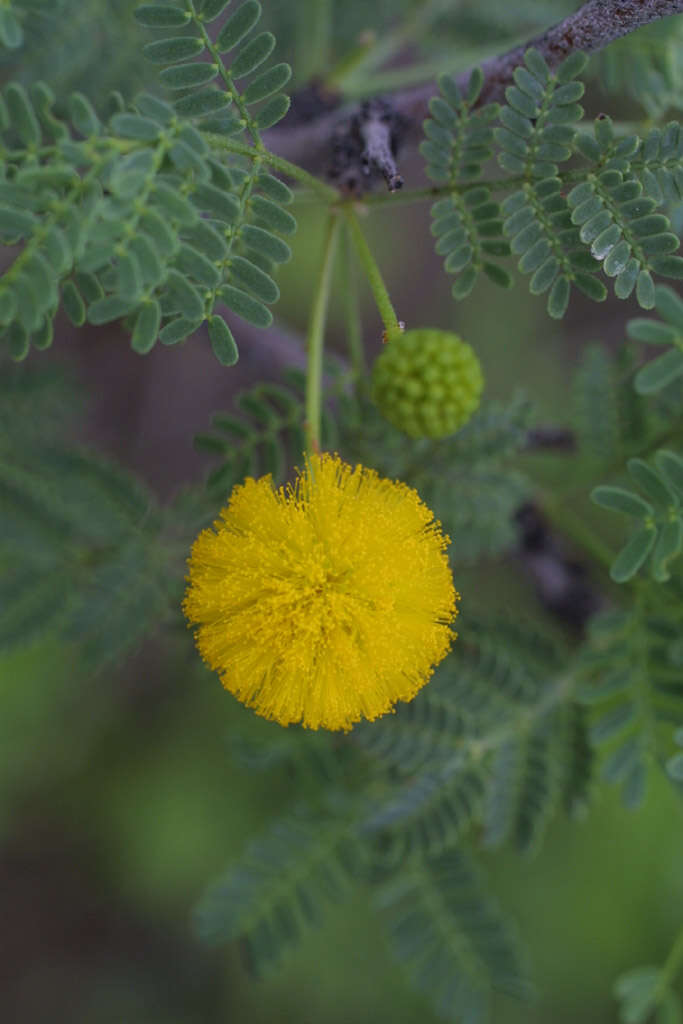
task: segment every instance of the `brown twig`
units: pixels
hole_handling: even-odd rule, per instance
[[[573,14],[523,45],[483,63],[484,83],[479,103],[500,100],[511,81],[514,68],[520,64],[527,48],[534,47],[542,54],[551,69],[576,50],[591,53],[651,22],[683,12],[683,0],[589,0]],[[288,117],[268,134],[267,144],[277,154],[301,165],[312,172],[326,173],[330,164],[331,140],[340,117],[352,117],[356,107],[324,112],[321,116],[297,124]],[[434,84],[430,83],[394,94],[390,100],[395,116],[405,119],[408,128],[403,141],[414,141],[421,133],[421,123],[428,113],[429,99],[436,93]],[[458,83],[465,87],[471,75],[468,71],[457,76]]]

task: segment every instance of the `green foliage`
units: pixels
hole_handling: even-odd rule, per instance
[[[364,823],[364,832],[377,835],[381,850],[393,849],[419,856],[434,856],[458,846],[475,825],[484,846],[494,848],[507,841],[523,852],[535,853],[548,823],[562,803],[573,811],[583,802],[591,772],[591,756],[580,715],[568,702],[569,682],[560,675],[561,652],[529,630],[503,620],[478,622],[468,618],[461,624],[461,638],[437,676],[410,704],[399,707],[394,715],[356,729],[353,736],[387,776],[387,791],[373,801]]]
[[[74,90],[82,90],[91,96],[105,96],[113,90],[121,90],[128,100],[151,80],[144,63],[139,58],[139,30],[132,16],[137,0],[120,0],[114,5],[100,0],[13,0],[2,5],[4,25],[10,25],[10,39],[0,39],[0,56],[4,69],[3,80],[16,79],[28,87],[36,83],[36,73],[47,81],[57,97],[61,114],[67,98]],[[13,20],[19,27],[19,34],[11,24]]]
[[[338,398],[338,417],[341,436],[341,451],[346,459],[357,459],[390,477],[399,477],[416,488],[455,541],[455,561],[467,564],[483,557],[496,555],[514,542],[513,513],[530,494],[530,482],[511,462],[526,445],[532,410],[527,399],[519,392],[507,403],[485,400],[466,426],[450,437],[439,441],[409,441],[400,431],[389,429],[385,420],[363,392],[342,392]]]
[[[575,54],[552,73],[536,51],[528,50],[503,103],[478,106],[484,78],[476,71],[464,91],[442,76],[421,149],[437,194],[430,225],[458,301],[469,294],[482,273],[506,288],[513,280],[503,261],[513,255],[533,294],[547,293],[550,316],[563,316],[574,286],[598,302],[608,294],[602,277],[613,278],[615,297],[655,308],[663,320],[632,319],[627,330],[631,341],[668,346],[665,354],[639,367],[633,345],[613,355],[598,345],[585,349],[574,387],[580,480],[606,478],[592,493],[597,504],[636,520],[636,529],[611,567],[612,580],[634,584],[614,592],[615,608],[566,645],[547,640],[548,628],[477,612],[477,587],[464,597],[454,650],[414,701],[342,738],[265,730],[255,743],[231,736],[231,747],[245,768],[285,780],[294,810],[276,821],[203,899],[197,914],[198,932],[212,943],[240,940],[249,965],[260,976],[276,966],[326,908],[360,886],[373,889],[397,957],[446,1020],[482,1023],[493,992],[529,993],[526,972],[510,927],[492,900],[476,862],[506,847],[533,856],[558,812],[578,813],[589,801],[598,754],[603,778],[620,784],[630,807],[642,800],[651,766],[659,763],[678,786],[683,779],[682,590],[679,555],[683,542],[683,459],[677,448],[683,380],[683,301],[653,278],[683,276],[677,238],[661,209],[683,198],[683,138],[677,121],[636,135],[602,115],[583,129],[583,55]],[[272,6],[264,23],[257,0],[152,3],[112,5],[18,0],[0,6],[0,40],[7,72],[0,103],[0,239],[10,251],[0,283],[0,322],[7,351],[16,360],[50,345],[59,307],[76,327],[123,320],[137,354],[180,342],[205,325],[219,365],[234,365],[239,349],[221,306],[258,327],[267,327],[279,295],[276,267],[292,255],[286,240],[296,229],[290,187],[265,168],[299,172],[267,151],[263,134],[287,112],[288,63],[272,61],[279,27],[298,39],[301,58],[318,29],[316,4]],[[206,494],[191,488],[164,511],[145,486],[109,461],[71,443],[78,395],[70,382],[3,363],[0,378],[0,652],[58,632],[88,674],[112,664],[160,625],[177,627],[188,534],[206,525],[236,483],[269,472],[278,486],[304,457],[308,378],[300,372],[249,387],[195,439],[197,448],[218,457]],[[502,402],[486,400],[463,429],[443,440],[411,440],[389,428],[371,401],[356,337],[353,372],[327,366],[322,446],[414,486],[452,536],[455,568],[507,555],[516,543],[514,513],[535,491],[530,404],[520,393]],[[677,1006],[664,970],[644,967],[617,982],[623,1021],[676,1020]],[[652,30],[659,49],[632,76],[649,111],[679,104],[677,68],[664,66],[669,38]],[[399,2],[379,4],[388,25],[399,8],[425,26],[424,52],[444,53],[439,6]],[[386,38],[347,57],[362,70],[398,53],[412,33],[391,24]],[[550,15],[546,6],[524,4],[498,12],[500,37]],[[494,5],[488,0],[477,10],[447,12],[471,50]],[[355,33],[368,14],[335,2],[329,13],[337,47]],[[113,52],[97,68],[81,63],[76,45],[86,23]],[[50,48],[51,87],[32,80],[37,54]],[[153,72],[168,98],[136,91]],[[121,19],[137,48],[111,46]],[[109,78],[132,93],[104,99]],[[625,462],[636,489],[613,482]],[[653,580],[633,579],[649,559]],[[135,58],[143,28],[147,63]],[[500,170],[485,180],[485,166],[495,159]],[[337,67],[330,82],[350,81]]]
[[[615,582],[622,583],[632,578],[652,554],[652,576],[660,583],[670,578],[668,563],[679,554],[683,545],[683,511],[680,506],[683,495],[683,460],[676,453],[663,449],[655,454],[653,465],[635,457],[627,462],[629,473],[646,498],[621,487],[603,485],[594,489],[591,496],[595,503],[638,520],[639,525],[617,557],[610,570],[610,575]]]
[[[615,364],[605,348],[597,343],[586,347],[574,380],[574,393],[575,419],[580,451],[602,460],[614,460],[621,449],[623,433],[618,396],[618,382]]]
[[[198,932],[207,941],[217,943],[240,937],[247,966],[256,974],[262,975],[275,966],[285,952],[292,948],[306,930],[321,921],[321,908],[326,904],[343,900],[360,869],[359,850],[349,818],[342,813],[321,818],[301,811],[275,822],[264,837],[252,843],[241,861],[207,892],[197,910],[196,919]]]
[[[276,64],[252,78],[241,93],[234,82],[252,76],[269,56],[276,42],[271,33],[262,33],[240,46],[256,26],[261,16],[261,5],[255,0],[246,0],[223,22],[214,43],[204,26],[219,17],[225,5],[215,4],[203,5],[196,13],[194,4],[172,5],[142,5],[136,9],[136,19],[145,27],[173,29],[187,27],[190,31],[184,35],[174,35],[147,44],[144,48],[145,56],[155,64],[172,65],[161,72],[162,82],[172,90],[183,89],[183,95],[174,101],[175,110],[181,115],[196,118],[210,117],[204,129],[238,137],[244,130],[257,144],[260,140],[260,132],[276,123],[287,111],[290,100],[280,91],[291,77],[291,69],[287,63]],[[193,59],[204,54],[206,63],[197,66]],[[237,110],[237,115],[228,115],[227,110],[233,103]],[[232,54],[230,63],[226,64],[221,55],[228,52]],[[208,84],[218,78],[221,82],[218,88]],[[253,112],[250,107],[268,101]]]
[[[655,966],[641,966],[624,973],[615,981],[614,992],[620,1003],[620,1021],[624,1024],[643,1024],[652,1018],[659,1024],[679,1024],[683,1016],[683,1009],[680,998],[675,990],[670,987],[670,980],[662,969]],[[650,1017],[655,1012],[655,1018]]]
[[[666,766],[668,774],[675,782],[679,783],[683,782],[683,752],[679,751],[671,756],[668,760]],[[674,733],[674,741],[678,747],[683,747],[683,729],[677,729]],[[674,663],[678,663],[682,661],[683,650],[675,651],[673,659]]]
[[[644,590],[633,610],[604,613],[592,626],[589,643],[581,658],[579,675],[587,681],[581,693],[581,701],[589,710],[589,736],[594,747],[601,751],[601,774],[607,781],[620,784],[626,806],[637,806],[644,798],[649,770],[654,763],[662,763],[673,751],[672,727],[683,725],[683,691],[677,653],[683,604],[680,583],[673,581],[663,599],[657,590]]]
[[[34,429],[32,403],[38,389],[51,387],[51,381],[6,375],[2,387],[3,407],[12,408],[11,427],[0,443],[0,510],[3,526],[0,548],[2,625],[0,629],[0,650],[27,645],[46,632],[59,631],[74,646],[84,670],[94,671],[117,660],[167,615],[172,593],[172,572],[164,565],[163,550],[159,543],[160,514],[150,493],[134,478],[99,458]]]
[[[634,384],[637,392],[646,395],[657,393],[683,376],[683,302],[673,290],[664,286],[660,286],[655,289],[655,307],[666,322],[642,318],[629,321],[627,328],[628,337],[649,344],[672,346],[666,353],[647,363],[637,374]]]
[[[24,39],[24,35],[20,20],[16,11],[14,11],[11,2],[0,9],[0,46],[9,50],[16,50],[22,46]]]
[[[483,186],[460,191],[456,185],[449,197],[437,201],[432,207],[432,234],[437,238],[436,251],[445,257],[444,265],[446,272],[459,275],[453,287],[453,296],[457,301],[470,293],[481,270],[497,284],[507,287],[512,283],[510,275],[491,258],[508,255],[509,244],[503,239],[499,205],[491,200],[491,188]],[[421,144],[420,151],[428,162],[427,173],[437,183],[454,183],[479,178],[483,163],[492,156],[493,129],[491,125],[498,115],[499,107],[492,104],[473,110],[483,83],[481,72],[474,72],[465,97],[451,78],[443,75],[439,81],[441,95],[430,100],[431,119],[423,123],[427,140]]]
[[[528,995],[529,986],[515,939],[490,895],[484,878],[464,851],[455,851],[429,860],[404,872],[400,878],[390,883],[378,894],[378,906],[387,915],[391,943],[395,956],[406,968],[416,985],[430,996],[441,1018],[461,1020],[464,1024],[479,1024],[488,1017],[490,999],[495,990],[517,995]]]
[[[355,728],[349,741],[333,745],[329,737],[289,735],[249,755],[249,769],[282,772],[298,757],[305,757],[295,777],[306,781],[313,804],[308,811],[298,809],[274,825],[202,900],[197,918],[200,935],[212,942],[241,938],[249,965],[260,974],[278,961],[287,946],[294,945],[306,927],[319,923],[324,905],[345,896],[350,886],[365,882],[377,887],[376,905],[389,924],[391,944],[400,961],[410,960],[415,985],[428,991],[439,1014],[450,1020],[481,1019],[492,991],[499,989],[526,998],[530,987],[510,927],[494,904],[466,850],[466,841],[481,835],[485,847],[509,841],[522,850],[533,853],[551,816],[562,805],[573,811],[584,800],[592,768],[581,711],[572,704],[569,678],[560,672],[567,654],[531,630],[508,622],[467,620],[462,626],[463,637],[437,678],[412,701],[380,721]],[[332,814],[325,795],[333,781],[344,784],[346,799]]]
[[[234,103],[240,113],[227,134],[234,138],[247,128],[254,142],[281,98],[276,91],[284,82],[284,72],[258,74],[241,97],[203,28],[203,20],[176,7],[147,5],[138,10],[142,23],[193,24],[197,34],[147,44],[147,55],[159,63],[175,62],[175,68],[219,67],[225,89],[187,90],[172,106],[148,94],[139,95],[132,109],[117,109],[104,125],[86,97],[75,93],[70,100],[70,125],[53,114],[54,95],[40,82],[29,92],[15,81],[4,92],[6,162],[0,188],[0,233],[4,242],[22,247],[0,281],[0,318],[11,357],[24,359],[31,344],[41,349],[51,344],[53,320],[61,300],[74,323],[102,324],[125,317],[135,351],[148,353],[158,338],[165,344],[176,344],[192,334],[207,320],[213,350],[224,365],[235,363],[238,351],[230,328],[215,308],[221,303],[256,326],[267,327],[273,318],[268,307],[280,297],[272,266],[289,258],[289,248],[280,236],[296,231],[296,221],[283,205],[291,201],[291,191],[254,160],[245,168],[241,158],[218,159],[225,144],[210,145],[206,132],[225,132],[227,121],[216,122],[216,113]],[[235,51],[240,79],[255,71],[266,51],[261,47]],[[201,53],[206,45],[219,63],[183,65],[176,62]],[[265,99],[269,102],[252,117],[248,107]],[[253,151],[243,146],[247,159]]]
[[[212,491],[227,492],[247,475],[256,477],[267,473],[272,475],[275,484],[284,483],[289,467],[301,463],[304,456],[305,444],[304,424],[305,416],[303,388],[306,380],[300,372],[291,369],[284,375],[285,385],[265,382],[239,394],[235,401],[235,413],[216,413],[212,419],[213,432],[195,436],[195,448],[221,458],[221,463],[209,475],[207,485]],[[332,418],[327,411],[323,417],[323,442],[326,447],[334,447],[335,430]]]
[[[609,118],[601,114],[590,133],[576,130],[584,114],[579,102],[585,87],[575,80],[586,65],[584,54],[573,53],[552,74],[536,49],[525,53],[525,64],[514,71],[514,84],[506,89],[507,105],[489,104],[472,111],[481,87],[481,76],[473,75],[465,98],[451,78],[440,78],[441,95],[430,102],[431,120],[425,123],[426,140],[420,149],[428,161],[427,174],[451,193],[432,207],[436,251],[445,256],[445,271],[460,275],[452,288],[455,299],[470,293],[482,269],[499,285],[511,284],[510,274],[488,257],[517,256],[519,272],[531,275],[529,289],[536,296],[548,291],[547,313],[558,319],[566,312],[572,286],[599,302],[608,294],[597,273],[613,278],[615,296],[626,300],[635,289],[639,305],[650,309],[654,303],[653,274],[678,278],[683,277],[683,258],[674,254],[680,244],[667,216],[652,212],[664,202],[680,198],[683,181],[683,141],[677,121],[669,123],[663,132],[654,128],[643,141],[636,135],[616,137]],[[482,181],[482,165],[495,154],[508,179]],[[509,193],[500,206],[491,199],[493,191]],[[582,161],[581,167],[559,168],[574,156]]]

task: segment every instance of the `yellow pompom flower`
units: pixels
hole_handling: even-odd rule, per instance
[[[196,538],[189,561],[188,585],[183,607],[189,622],[196,625],[196,643],[204,661],[219,674],[224,687],[259,714],[283,725],[302,723],[306,728],[348,729],[362,718],[372,720],[392,709],[396,702],[412,700],[451,647],[457,595],[445,551],[449,540],[415,490],[359,465],[354,468],[328,453],[310,456],[293,485],[274,490],[270,475],[236,486],[219,519]]]

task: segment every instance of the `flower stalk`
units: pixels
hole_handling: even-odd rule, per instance
[[[361,265],[369,284],[388,337],[402,330],[402,325],[399,321],[385,284],[379,267],[361,230],[356,214],[350,206],[345,206],[344,211],[350,235]]]
[[[322,375],[324,344],[324,336],[333,266],[339,225],[339,218],[335,213],[331,213],[327,222],[323,246],[323,255],[319,274],[314,294],[306,340],[307,364],[307,373],[305,403],[305,433],[307,451],[316,453],[320,451],[320,437],[322,402]]]

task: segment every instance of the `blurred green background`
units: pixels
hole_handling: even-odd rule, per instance
[[[366,892],[329,914],[322,930],[311,934],[272,981],[256,982],[244,969],[236,949],[206,950],[193,935],[191,908],[206,886],[289,797],[288,778],[258,776],[235,756],[236,738],[247,732],[276,738],[278,727],[254,720],[200,664],[178,614],[177,628],[160,631],[115,670],[84,679],[72,649],[50,635],[0,661],[0,1020],[22,1024],[50,1022],[152,1024],[277,1024],[295,1019],[302,1024],[417,1024],[435,1019],[426,999],[413,993],[385,952],[381,929],[369,912]],[[681,922],[683,906],[683,815],[679,800],[662,778],[639,813],[624,811],[615,792],[598,784],[590,811],[582,822],[555,821],[541,852],[532,860],[507,853],[488,857],[492,883],[501,902],[513,911],[533,963],[539,999],[530,1007],[503,1000],[495,1007],[495,1024],[567,1024],[617,1021],[611,987],[617,974],[639,963],[662,963]],[[618,345],[634,304],[609,301],[598,308],[574,297],[568,318],[560,325],[547,319],[544,300],[532,300],[523,287],[504,293],[482,282],[469,299],[455,306],[431,243],[427,204],[414,208],[382,206],[364,222],[401,316],[409,326],[453,327],[475,347],[484,365],[489,395],[508,396],[520,385],[533,397],[540,422],[566,426],[571,416],[570,376],[584,344],[599,339]],[[116,329],[77,332],[62,322],[52,354],[30,357],[67,367],[87,395],[87,419],[77,438],[133,467],[165,499],[184,483],[200,481],[206,467],[192,447],[192,434],[206,429],[210,416],[263,369],[259,335],[252,330],[238,368],[218,374],[207,345],[194,342],[140,359]],[[311,285],[320,259],[322,211],[301,205],[294,261],[282,269],[277,324],[300,336],[306,322]],[[515,616],[543,615],[515,557],[474,569],[457,569],[458,589],[479,608],[495,605]],[[100,29],[89,37],[95,59],[111,54],[119,75],[140,61],[109,47]],[[366,348],[371,358],[380,348],[380,323],[365,293]],[[529,26],[552,21],[567,4],[527,4]],[[343,345],[343,306],[336,288],[329,334],[330,347]],[[402,167],[409,187],[422,185],[419,160]],[[273,6],[282,25],[296,22],[296,4]],[[73,85],[66,57],[54,66],[69,87]],[[349,35],[368,18],[355,5]],[[563,463],[542,471],[549,478],[572,471]],[[102,17],[102,4],[90,3],[82,17]],[[614,102],[596,93],[592,106]],[[383,3],[370,20],[388,17]]]

